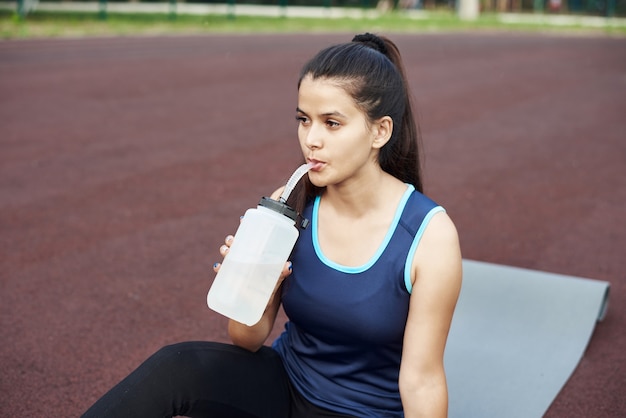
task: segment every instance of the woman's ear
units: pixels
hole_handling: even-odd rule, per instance
[[[390,139],[392,134],[393,128],[393,121],[390,116],[385,116],[374,122],[373,127],[374,138],[373,139],[372,147],[378,149],[382,148]]]

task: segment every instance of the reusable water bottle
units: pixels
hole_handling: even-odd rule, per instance
[[[213,310],[236,321],[250,326],[256,324],[261,318],[268,304],[282,271],[299,235],[295,222],[297,218],[297,212],[285,203],[295,184],[309,169],[309,165],[302,165],[290,178],[279,200],[263,197],[257,207],[247,210],[237,230],[232,244],[207,295],[207,304]]]

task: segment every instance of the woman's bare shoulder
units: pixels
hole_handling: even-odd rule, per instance
[[[414,278],[428,271],[435,272],[446,275],[456,276],[460,269],[462,258],[458,233],[455,224],[446,212],[439,212],[432,217],[421,239],[414,257]]]

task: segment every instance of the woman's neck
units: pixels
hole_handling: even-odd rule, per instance
[[[381,170],[379,175],[358,179],[337,185],[328,186],[322,196],[324,204],[332,206],[335,211],[351,217],[358,218],[368,214],[376,213],[380,209],[387,209],[390,201],[396,201],[406,190],[406,185],[396,178]]]

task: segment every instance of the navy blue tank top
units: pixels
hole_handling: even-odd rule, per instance
[[[335,412],[361,417],[402,417],[403,413],[398,384],[404,330],[408,313],[411,288],[411,266],[414,254],[427,223],[434,214],[445,209],[408,185],[385,238],[375,255],[364,265],[357,267],[342,266],[325,257],[320,248],[317,235],[320,196],[307,206],[303,214],[312,224],[302,232],[292,254],[293,272],[284,282],[282,290],[282,304],[289,319],[284,331],[273,344],[273,348],[280,354],[290,379],[299,392],[312,403]]]

